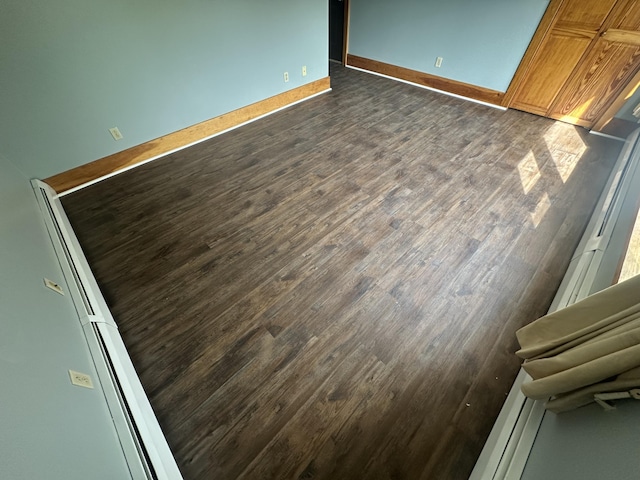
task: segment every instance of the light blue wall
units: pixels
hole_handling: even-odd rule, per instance
[[[0,4],[0,151],[31,176],[44,178],[277,94],[328,75],[328,8],[325,0],[245,0],[238,2],[215,0],[185,0],[174,2],[167,0],[67,0],[60,2],[45,0],[3,0]],[[117,125],[125,138],[116,143],[107,130]],[[283,71],[290,72],[290,82],[284,84]],[[303,78],[300,71],[304,64],[309,74]]]
[[[75,310],[68,296],[61,296],[45,288],[42,279],[46,277],[64,285],[62,275],[28,180],[8,161],[0,158],[0,478],[15,480],[54,479],[127,479],[127,469],[103,395],[98,389],[91,390],[71,385],[68,373],[70,369],[90,374],[96,384],[97,378]]]
[[[380,0],[351,0],[351,15],[348,53],[355,55],[503,92],[506,90],[548,4],[548,0],[400,0],[396,1]],[[441,68],[435,68],[435,59],[439,56],[444,58]]]

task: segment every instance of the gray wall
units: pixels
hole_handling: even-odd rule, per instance
[[[504,92],[507,88],[548,4],[548,0],[446,0],[400,0],[396,1],[374,0],[351,0],[351,15],[349,45],[349,53],[403,67]],[[433,67],[437,56],[444,58],[441,69]]]
[[[27,178],[5,159],[0,158],[0,283],[0,477],[7,480],[66,479],[125,479],[128,472],[103,395],[99,389],[91,390],[71,385],[68,373],[70,369],[90,374],[97,385],[97,379],[80,324],[69,296],[61,296],[45,288],[43,282],[44,276],[64,285],[61,270],[44,226],[34,195]]]
[[[637,440],[640,421],[640,402],[634,400],[618,401],[616,411],[606,412],[595,404],[558,415],[548,412],[545,416],[523,474],[522,480],[601,480],[605,479],[628,480],[635,480],[639,477],[640,467],[640,444]]]
[[[640,89],[639,87],[630,98],[625,103],[618,113],[615,116],[615,117],[630,121],[635,123],[638,122],[638,118],[635,118],[632,113],[634,108],[640,103]]]
[[[186,0],[175,2],[164,0],[68,0],[61,2],[46,0],[3,0],[0,4],[0,152],[15,163],[29,176],[44,178],[277,94],[328,75],[328,8],[325,0],[245,0],[238,2],[215,0]],[[116,143],[107,130],[117,125],[125,137]],[[283,71],[290,72],[290,82],[284,84]],[[307,65],[308,76],[303,79],[300,68]]]

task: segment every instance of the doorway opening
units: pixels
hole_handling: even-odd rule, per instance
[[[348,12],[348,0],[329,0],[329,60],[345,64],[346,58],[347,42]]]

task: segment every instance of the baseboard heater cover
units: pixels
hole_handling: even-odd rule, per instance
[[[593,293],[594,286],[602,281],[598,276],[617,221],[620,216],[627,195],[640,195],[637,178],[640,173],[640,128],[630,135],[626,141],[599,199],[583,236],[573,256],[565,275],[550,307],[549,313],[561,309],[578,301]],[[517,479],[521,477],[545,412],[544,402],[531,400],[524,396],[520,390],[523,383],[532,379],[521,369],[517,377],[471,474],[470,480],[492,480]]]
[[[57,195],[53,189],[39,180],[33,180],[32,184],[51,240],[60,264],[88,344],[123,451],[133,479],[148,480],[181,480],[182,477],[131,361],[113,318],[103,297]]]

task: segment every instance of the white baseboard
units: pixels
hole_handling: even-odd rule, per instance
[[[53,189],[41,181],[33,180],[32,184],[53,246],[63,271],[64,276],[90,351],[98,376],[132,479],[139,480],[181,480],[182,477],[135,370],[110,312],[59,200]]]

